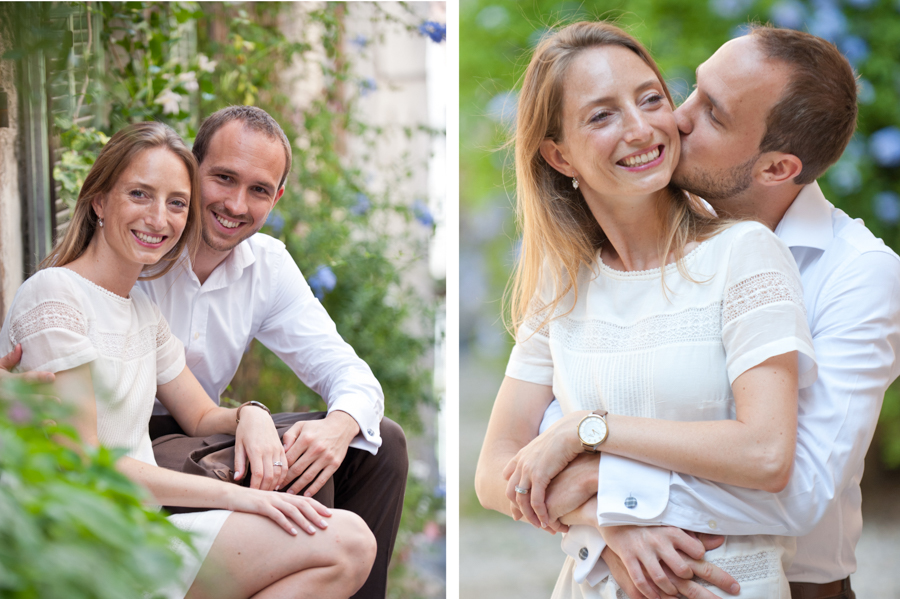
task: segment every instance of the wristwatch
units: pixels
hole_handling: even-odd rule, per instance
[[[258,401],[253,400],[244,403],[240,405],[237,409],[236,414],[236,423],[240,423],[240,413],[242,409],[246,406],[255,406],[264,409],[267,413],[271,414],[271,413],[268,407],[262,403]]]
[[[585,452],[594,453],[599,452],[598,446],[602,444],[607,439],[609,430],[606,419],[607,411],[602,409],[598,409],[583,418],[579,423],[577,428],[577,432]]]

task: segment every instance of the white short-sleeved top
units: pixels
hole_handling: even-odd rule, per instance
[[[127,456],[156,465],[147,429],[157,385],[169,382],[181,373],[185,366],[184,350],[180,341],[170,333],[168,325],[159,310],[139,288],[132,289],[127,299],[96,285],[68,268],[49,268],[37,272],[19,288],[0,334],[0,354],[5,354],[21,342],[23,351],[20,369],[59,372],[89,363],[97,402],[97,431],[99,441],[105,446],[127,449]]]
[[[522,325],[506,371],[507,377],[550,386],[566,414],[574,410],[603,408],[613,413],[682,421],[715,420],[735,417],[731,384],[740,374],[774,356],[793,351],[799,352],[799,386],[806,387],[816,380],[815,356],[806,317],[799,273],[790,251],[769,229],[757,222],[742,222],[701,243],[684,257],[684,265],[694,282],[682,276],[674,263],[665,267],[666,293],[662,292],[661,269],[632,272],[615,271],[598,259],[592,269],[583,268],[579,274],[577,302],[571,291],[557,307],[557,315],[573,309],[536,331],[542,317],[534,317]],[[552,297],[545,288],[540,299],[546,305]]]

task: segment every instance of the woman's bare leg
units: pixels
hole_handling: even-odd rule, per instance
[[[188,599],[244,599],[251,597],[261,599],[298,598],[347,599],[365,582],[375,557],[375,539],[364,522],[354,513],[333,509],[333,517],[327,518],[328,528],[311,535],[303,533],[292,537],[268,518],[252,514],[234,513],[229,516],[216,539],[188,594]]]

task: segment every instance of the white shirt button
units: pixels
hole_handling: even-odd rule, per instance
[[[712,529],[716,529],[717,527],[717,522],[714,520],[709,520],[708,523],[709,528]]]
[[[199,339],[199,332],[195,332],[193,336],[194,340]]]

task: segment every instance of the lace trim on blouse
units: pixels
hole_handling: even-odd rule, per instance
[[[161,320],[156,326],[150,325],[131,335],[89,330],[84,315],[77,309],[65,303],[56,301],[46,301],[33,308],[10,324],[10,340],[13,346],[30,336],[51,329],[63,329],[88,338],[100,355],[124,361],[129,361],[154,352],[168,341],[171,336],[170,330],[165,320]]]
[[[761,551],[755,554],[719,559],[710,559],[710,563],[717,566],[731,575],[739,583],[751,581],[769,579],[776,580],[781,577],[782,567],[779,553],[775,551]],[[692,581],[706,587],[712,587],[712,584],[695,576]],[[617,599],[628,599],[625,593],[620,587],[616,593]]]
[[[51,328],[59,328],[69,330],[83,336],[88,336],[87,324],[82,313],[66,303],[55,301],[46,301],[33,308],[10,324],[10,340],[13,346],[17,345],[22,340],[32,335]]]
[[[607,353],[642,351],[677,343],[705,342],[721,340],[723,327],[757,309],[774,303],[787,302],[797,305],[805,317],[806,313],[802,291],[794,279],[781,272],[773,271],[757,274],[742,280],[726,289],[723,301],[698,308],[692,308],[676,313],[651,316],[630,325],[621,325],[597,319],[583,321],[563,317],[554,321],[553,330],[562,337],[562,342],[567,349],[580,352]],[[543,320],[545,312],[539,311],[526,320],[525,327],[544,337],[551,337],[551,327],[549,323],[536,330]]]
[[[614,353],[642,351],[676,343],[720,341],[722,337],[721,318],[721,304],[715,303],[705,307],[691,308],[674,314],[664,314],[648,317],[628,326],[620,325],[601,320],[578,321],[565,318],[566,323],[559,327],[563,345],[568,349],[579,352],[602,353]]]
[[[761,273],[747,278],[726,289],[723,301],[723,309],[722,320],[724,326],[756,309],[773,303],[788,302],[798,305],[805,316],[806,312],[802,291],[793,279],[780,272],[773,271]]]

